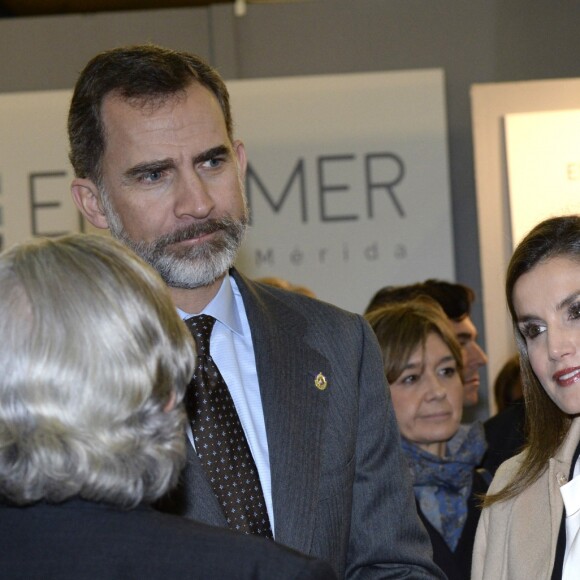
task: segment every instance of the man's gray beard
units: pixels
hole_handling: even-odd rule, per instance
[[[210,285],[227,271],[234,263],[248,225],[248,214],[246,206],[240,219],[235,219],[229,216],[217,219],[210,219],[200,223],[195,223],[184,229],[162,236],[151,242],[136,242],[130,238],[123,226],[119,217],[106,196],[101,195],[103,209],[112,235],[132,250],[159,273],[167,285],[174,288],[189,289]],[[178,247],[168,250],[168,246],[214,232],[218,233],[212,239],[192,246]]]

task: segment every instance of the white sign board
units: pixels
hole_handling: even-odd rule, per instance
[[[415,282],[429,277],[454,278],[454,270],[443,73],[439,70],[408,71],[242,81],[229,82],[237,136],[245,142],[250,163],[246,190],[252,213],[252,226],[239,261],[240,268],[252,277],[279,276],[312,289],[320,298],[355,311],[362,311],[376,290],[385,285]]]
[[[513,150],[514,146],[506,142],[506,121],[521,114],[524,118],[531,114],[542,115],[546,112],[568,112],[580,110],[580,79],[570,78],[473,85],[471,93],[478,219],[486,344],[489,359],[488,372],[492,382],[505,362],[514,352],[513,332],[505,300],[505,274],[513,249],[514,240],[528,227],[518,220],[518,234],[512,235],[511,219],[515,209],[511,207],[511,195],[507,177],[515,178],[512,166],[515,161],[513,151],[508,165],[506,151],[508,147]],[[571,158],[564,154],[555,163],[551,160],[548,168],[542,158],[522,169],[542,178],[541,171],[551,172],[550,193],[554,194],[555,186],[562,183],[564,174],[574,168],[562,168],[562,164],[573,163],[578,160],[578,147]],[[572,138],[578,130],[570,128],[569,134]],[[560,144],[551,144],[559,150]],[[524,142],[522,152],[528,148]]]
[[[443,72],[439,70],[412,71],[241,81],[229,81],[236,135],[244,141],[250,157],[246,188],[252,214],[252,226],[237,264],[250,277],[279,276],[312,289],[320,298],[360,313],[376,290],[387,284],[407,283],[431,277],[454,278]],[[82,224],[68,192],[72,174],[67,155],[66,120],[71,90],[0,95],[0,233],[3,247],[33,236],[51,236],[80,230]]]
[[[505,120],[506,144],[512,239],[513,248],[539,222],[551,216],[580,212],[580,109],[555,111],[507,114]]]

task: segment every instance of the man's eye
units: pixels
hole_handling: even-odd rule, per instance
[[[147,183],[154,183],[158,181],[162,178],[163,172],[161,171],[150,171],[152,172],[145,173],[141,178],[141,180]]]
[[[220,157],[213,157],[215,158],[208,159],[205,163],[205,164],[208,168],[213,169],[220,167],[224,160]]]

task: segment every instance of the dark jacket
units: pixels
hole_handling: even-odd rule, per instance
[[[468,500],[468,513],[461,537],[453,553],[440,533],[427,519],[423,514],[418,504],[417,506],[419,515],[429,534],[433,548],[433,558],[435,562],[445,573],[449,580],[470,580],[472,557],[475,535],[481,511],[478,505],[482,502],[477,496],[486,492],[491,480],[490,474],[475,470],[474,474],[472,492]]]
[[[264,579],[331,580],[335,577],[328,564],[310,559],[267,540],[208,526],[178,517],[160,513],[144,506],[129,511],[97,503],[74,500],[57,505],[39,504],[28,507],[14,507],[0,506],[0,577],[4,580],[109,580]]]
[[[482,467],[486,468],[493,476],[501,463],[518,454],[522,449],[525,443],[525,435],[524,431],[525,423],[525,407],[523,401],[510,405],[505,409],[484,422],[485,435],[488,446],[487,451],[483,459]]]

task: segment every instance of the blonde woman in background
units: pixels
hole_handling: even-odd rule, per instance
[[[370,311],[365,315],[377,337],[383,353],[385,370],[402,439],[402,445],[412,476],[418,511],[432,542],[435,562],[446,574],[450,580],[462,580],[469,577],[473,544],[479,513],[476,494],[486,492],[488,480],[475,470],[486,451],[482,424],[460,425],[463,410],[462,351],[450,323],[441,307],[433,299],[421,297],[407,302],[393,303]]]

